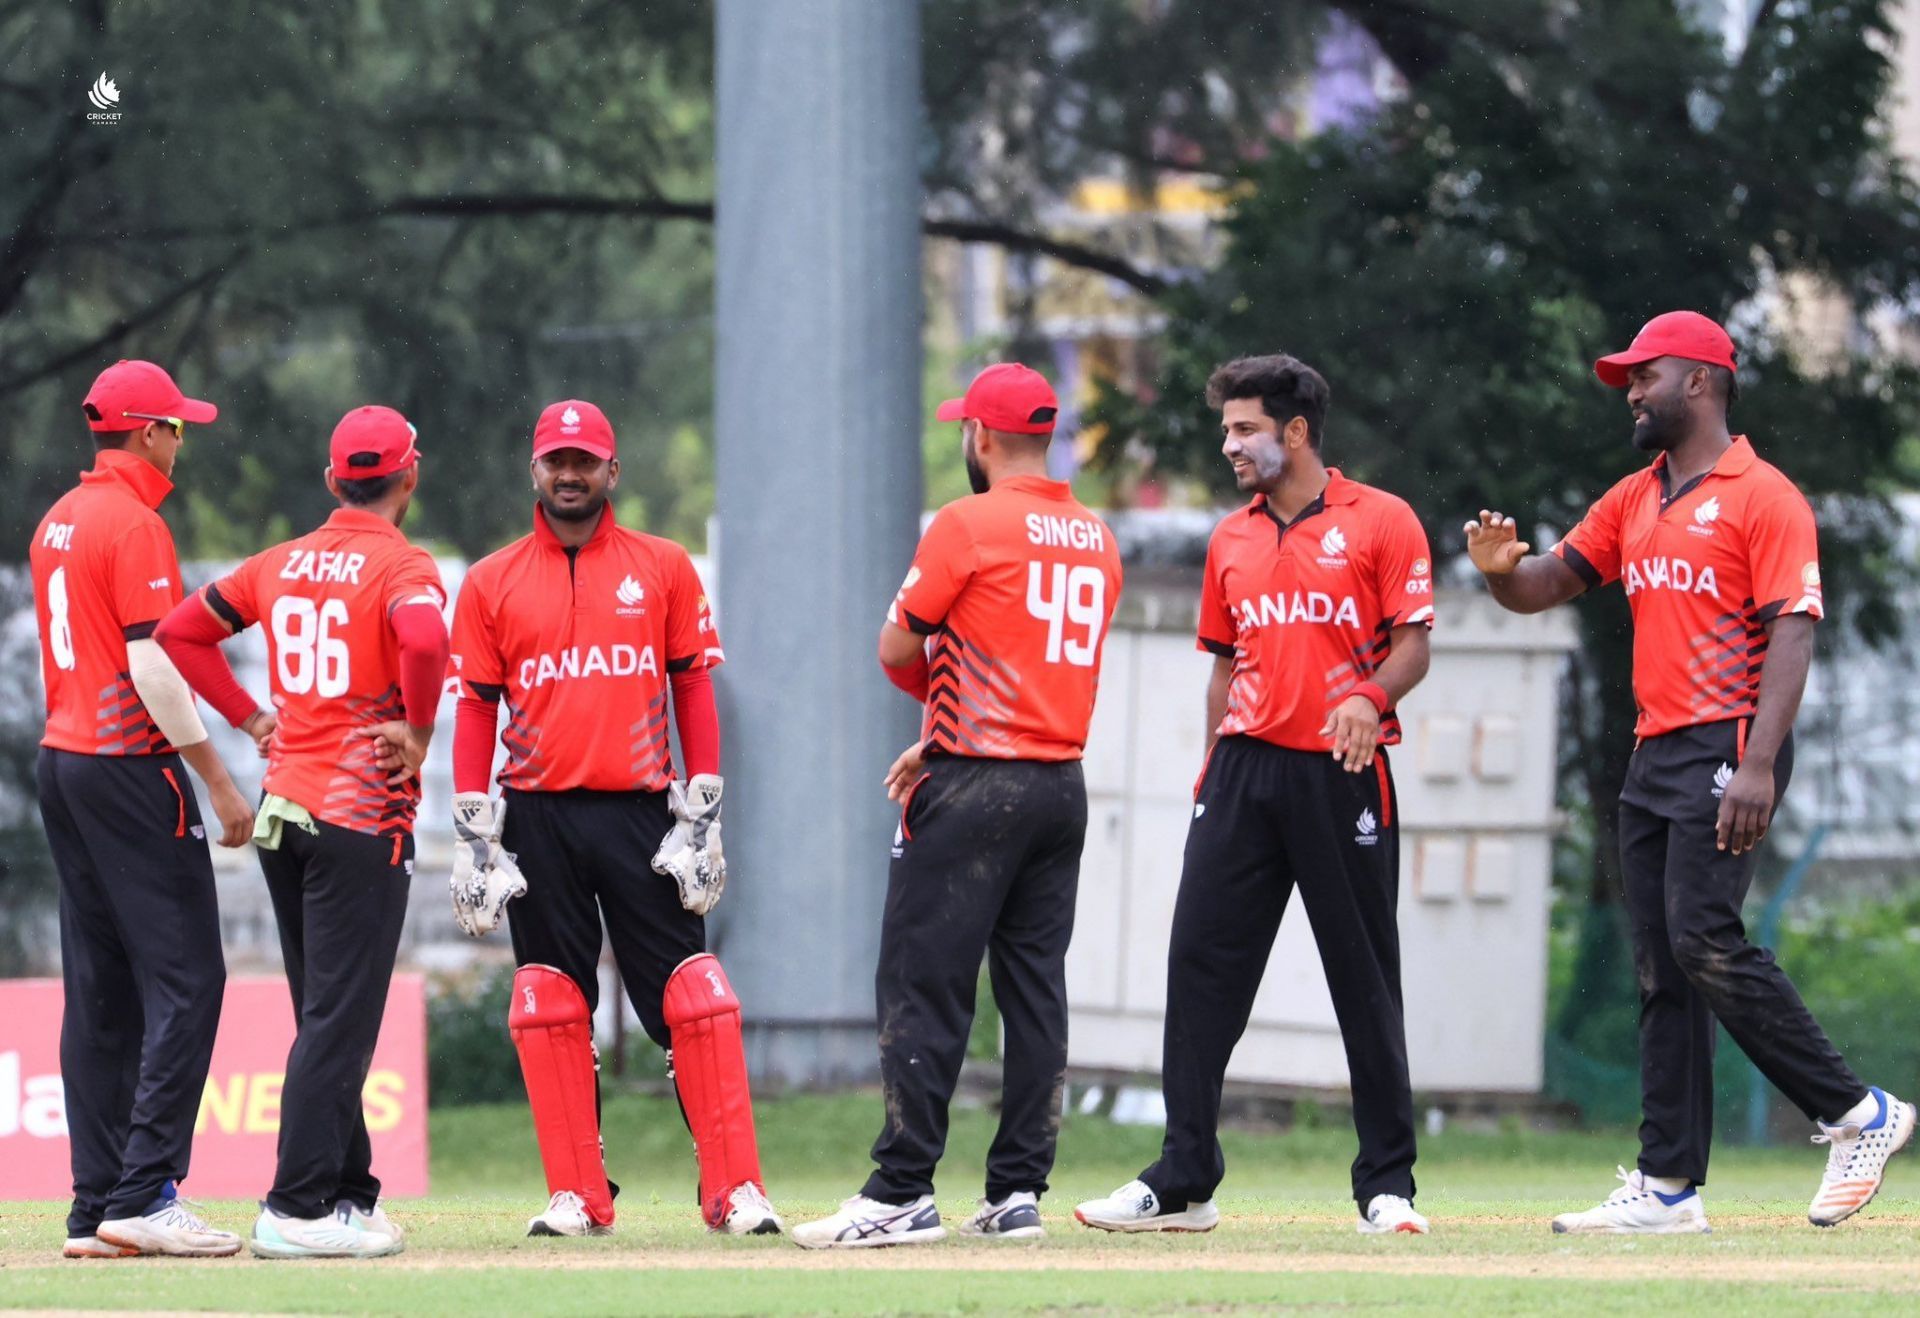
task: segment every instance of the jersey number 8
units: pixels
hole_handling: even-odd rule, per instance
[[[1089,668],[1094,664],[1105,616],[1105,577],[1096,566],[1056,564],[1046,565],[1034,560],[1029,565],[1027,606],[1031,615],[1049,624],[1045,661]],[[1085,638],[1066,635],[1066,624],[1085,628]]]
[[[272,621],[277,673],[281,688],[288,694],[305,694],[313,690],[326,699],[343,696],[349,688],[349,652],[345,641],[331,634],[333,627],[343,627],[349,621],[345,602],[333,598],[318,605],[304,597],[288,595],[280,597],[273,606]]]

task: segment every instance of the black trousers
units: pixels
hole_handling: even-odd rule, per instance
[[[1829,1041],[1770,952],[1747,941],[1740,910],[1754,874],[1756,854],[1717,850],[1716,825],[1724,782],[1741,760],[1745,720],[1700,725],[1642,741],[1633,754],[1621,799],[1619,838],[1641,1006],[1639,1045],[1643,1099],[1639,1169],[1649,1175],[1705,1181],[1713,1124],[1713,1064],[1716,1016],[1764,1075],[1811,1119],[1834,1120],[1868,1092]],[[1791,737],[1775,762],[1776,805],[1787,789],[1794,759]]]
[[[890,871],[876,981],[880,1061],[887,1119],[871,1153],[877,1165],[862,1193],[881,1201],[904,1203],[929,1192],[948,1134],[948,1108],[966,1050],[983,956],[1006,1035],[1000,1124],[988,1155],[986,1194],[994,1202],[1017,1190],[1045,1193],[1056,1150],[1067,1059],[1068,1023],[1064,959],[1070,941],[1087,813],[1084,778],[1080,762],[1015,761],[935,755],[926,760],[926,776],[905,804]]]
[[[1398,811],[1385,754],[1360,774],[1347,772],[1326,753],[1292,750],[1238,735],[1220,740],[1207,767],[1190,828],[1171,932],[1162,1080],[1168,1123],[1161,1158],[1140,1177],[1170,1209],[1211,1198],[1226,1169],[1217,1134],[1225,1070],[1246,1025],[1289,898],[1298,887],[1323,965],[1349,1065],[1359,1152],[1352,1166],[1353,1194],[1362,1209],[1376,1194],[1414,1196],[1415,1137],[1405,1041],[1396,914],[1398,885]]]
[[[662,1008],[666,979],[681,961],[706,949],[704,919],[682,908],[674,881],[652,870],[651,859],[674,822],[664,793],[571,791],[549,793],[508,791],[502,844],[516,855],[529,891],[507,907],[511,940],[517,964],[548,964],[571,976],[582,989],[591,1012],[598,1006],[602,924],[631,1001],[648,1036],[663,1049],[671,1046]]]
[[[381,1026],[405,915],[415,853],[412,835],[378,836],[316,822],[317,835],[284,823],[279,848],[258,853],[276,918],[297,1028],[283,1087],[276,1177],[265,1202],[275,1213],[305,1219],[321,1218],[343,1200],[371,1212],[381,1187],[371,1168],[372,1151],[364,1120],[362,1093]]]
[[[74,1178],[69,1235],[90,1236],[102,1220],[138,1215],[188,1172],[193,1127],[204,1090],[223,998],[225,974],[212,865],[193,789],[178,755],[98,756],[42,748],[36,766],[38,801],[59,881],[59,915],[65,1004],[61,1037],[61,1063]]]

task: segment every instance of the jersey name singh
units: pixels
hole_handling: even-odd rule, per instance
[[[1027,538],[1033,546],[1064,547],[1097,553],[1105,551],[1106,527],[1097,519],[1043,514],[1030,511],[1024,519]]]

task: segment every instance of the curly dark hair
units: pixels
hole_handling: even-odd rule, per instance
[[[1265,412],[1283,427],[1296,415],[1306,421],[1311,447],[1317,451],[1321,445],[1323,430],[1330,403],[1330,389],[1326,379],[1310,366],[1287,354],[1240,357],[1216,368],[1207,382],[1206,400],[1209,407],[1218,409],[1228,400],[1259,399]]]

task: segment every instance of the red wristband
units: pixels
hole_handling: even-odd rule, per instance
[[[1356,685],[1348,694],[1362,696],[1372,704],[1378,714],[1385,715],[1391,704],[1391,700],[1385,689],[1374,681],[1365,681]]]

